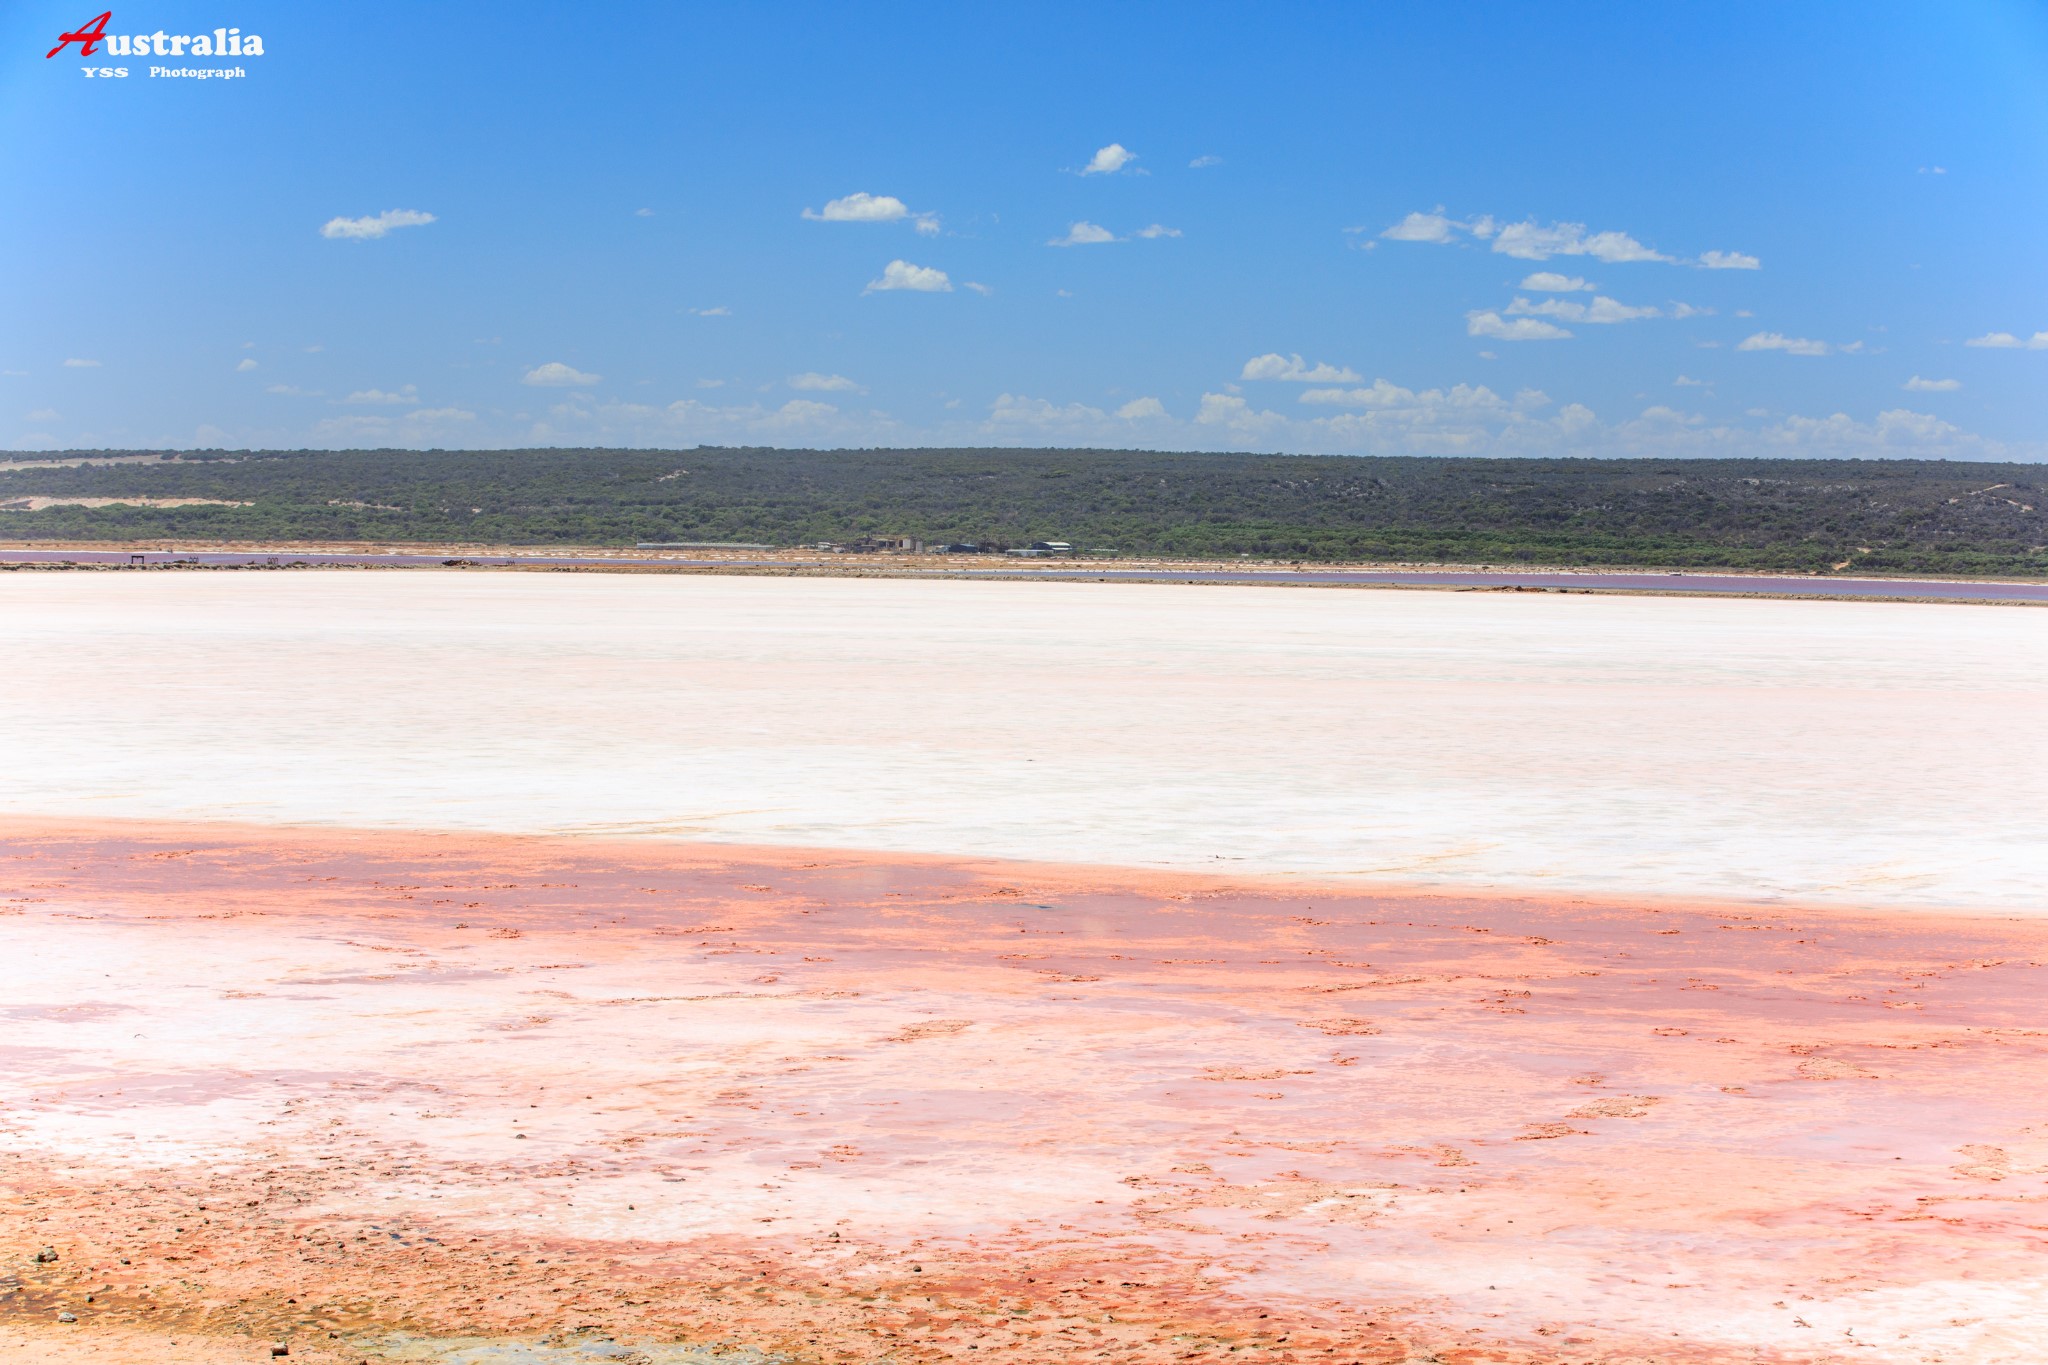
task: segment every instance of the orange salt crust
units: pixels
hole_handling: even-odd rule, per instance
[[[312,1362],[426,1358],[487,1342],[660,1343],[757,1350],[797,1361],[2025,1361],[2048,1155],[2042,921],[1458,894],[810,851],[415,833],[8,820],[0,839],[0,1359],[107,1362],[268,1360],[271,1341]]]

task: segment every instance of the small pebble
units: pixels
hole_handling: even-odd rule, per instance
[[[76,1315],[67,1311],[61,1312],[57,1315],[57,1321],[65,1323],[75,1323],[77,1319]]]

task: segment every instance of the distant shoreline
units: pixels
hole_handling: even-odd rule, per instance
[[[2001,577],[1973,578],[1870,574],[1851,576],[1732,570],[1654,570],[1596,567],[1512,568],[1486,564],[1330,563],[1242,558],[1180,561],[1153,557],[1098,561],[1075,558],[1019,561],[999,555],[874,554],[789,550],[751,551],[642,551],[599,546],[538,548],[457,544],[376,545],[360,543],[175,545],[92,542],[60,546],[38,543],[0,544],[0,572],[323,569],[713,574],[769,576],[1249,586],[1562,593],[2048,606],[2048,581]]]

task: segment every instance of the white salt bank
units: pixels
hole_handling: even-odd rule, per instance
[[[0,811],[24,814],[575,833],[1019,858],[1443,885],[2028,911],[2040,909],[2048,770],[2038,719],[2048,698],[2048,611],[2011,607],[1224,587],[508,573],[15,574],[1,578]]]

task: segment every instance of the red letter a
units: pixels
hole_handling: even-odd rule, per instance
[[[111,17],[111,11],[103,13],[78,31],[61,34],[59,44],[46,55],[46,59],[52,58],[73,42],[82,43],[82,56],[94,56],[96,45],[104,38],[104,30]]]

